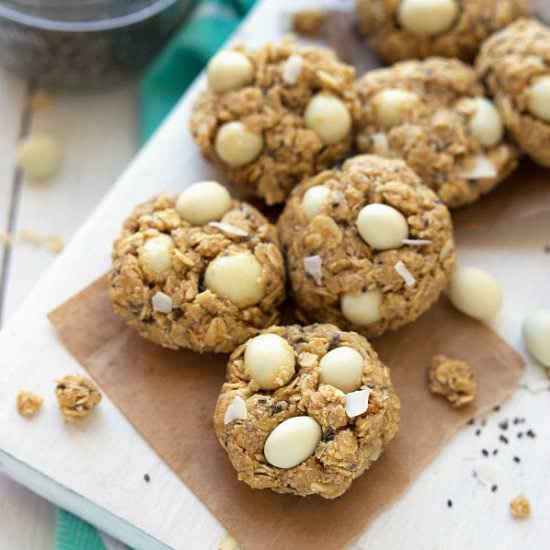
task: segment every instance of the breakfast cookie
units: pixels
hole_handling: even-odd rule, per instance
[[[233,183],[247,188],[270,204],[283,202],[292,187],[304,178],[333,165],[337,161],[345,157],[352,143],[354,126],[359,112],[354,83],[355,69],[339,61],[332,51],[315,47],[299,48],[289,41],[278,45],[268,44],[253,52],[240,48],[222,51],[211,60],[208,66],[209,89],[200,96],[194,107],[191,119],[191,131],[204,156],[218,165]]]
[[[138,206],[125,222],[120,235],[114,243],[110,295],[116,312],[120,315],[144,337],[162,346],[174,349],[187,348],[200,352],[230,352],[249,337],[278,320],[278,307],[285,297],[285,268],[275,228],[251,205],[232,199],[226,189],[216,182],[199,182],[188,187],[177,197],[162,195]]]
[[[493,36],[484,43],[476,63],[478,75],[486,84],[493,96],[501,114],[505,125],[522,150],[536,162],[544,166],[550,167],[550,28],[535,20],[523,19],[514,23]]]
[[[417,175],[402,161],[370,155],[356,156],[345,162],[341,171],[325,171],[299,185],[292,193],[278,223],[279,232],[286,256],[290,280],[299,318],[305,321],[320,321],[333,323],[346,330],[354,330],[368,337],[376,336],[399,327],[414,320],[434,303],[445,286],[454,265],[455,258],[451,218],[448,210],[433,191],[423,185]]]
[[[392,63],[407,59],[423,58],[435,55],[462,59],[468,62],[474,58],[482,42],[490,35],[528,12],[525,0],[357,0],[357,11],[359,27],[367,37],[370,46],[385,62]]]
[[[516,167],[518,154],[516,148],[506,139],[500,114],[492,102],[484,96],[484,91],[472,68],[458,60],[442,58],[430,58],[423,61],[406,61],[390,67],[369,72],[357,83],[362,107],[362,116],[359,124],[357,143],[359,151],[404,159],[428,187],[432,188],[449,207],[456,207],[476,201],[481,195],[490,191]]]
[[[317,324],[308,326],[271,327],[235,350],[229,360],[226,381],[217,402],[214,419],[216,433],[240,479],[255,489],[269,488],[277,492],[304,496],[314,494],[330,499],[340,496],[350,487],[354,479],[362,475],[381,454],[398,430],[400,403],[392,384],[389,371],[366,340],[357,333],[342,331],[330,324]]]

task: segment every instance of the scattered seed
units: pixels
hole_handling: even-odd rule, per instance
[[[523,437],[523,432],[518,432],[517,434],[517,438],[520,439]]]
[[[476,436],[479,436],[481,433],[481,429],[477,429],[475,433]]]
[[[526,433],[527,436],[531,438],[535,438],[536,436],[535,432],[533,430],[529,429]]]
[[[448,499],[450,500],[447,500],[447,506],[450,508],[452,508],[453,504],[452,500]]]
[[[518,463],[522,462],[521,461],[520,457],[516,456],[513,457],[514,462]]]
[[[491,492],[496,492],[498,490],[498,486],[496,484],[491,487]]]
[[[550,245],[545,245],[544,250],[545,253],[550,254]]]
[[[499,428],[503,430],[507,430],[509,426],[509,422],[508,420],[504,420],[498,424]]]
[[[469,425],[473,425],[475,421],[475,419],[473,418],[469,420],[467,424]]]
[[[489,453],[486,449],[482,449],[481,452],[483,456],[487,457],[489,454]]]
[[[493,410],[495,412],[501,411],[499,410],[501,409],[500,405],[498,405],[494,407]]]
[[[481,426],[484,427],[485,427],[486,423],[486,419],[482,419],[481,422]]]
[[[145,482],[149,483],[150,482],[150,478],[149,474],[145,473],[147,474],[144,474],[144,478]]]
[[[498,454],[498,449],[494,449],[492,453],[493,455],[494,456]]]
[[[503,442],[504,444],[508,444],[509,442],[508,438],[505,436],[501,434],[499,437],[499,441]]]

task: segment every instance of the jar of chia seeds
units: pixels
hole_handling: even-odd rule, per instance
[[[0,63],[17,72],[40,83],[78,87],[113,83],[139,71],[147,64],[181,22],[194,0],[0,0]]]

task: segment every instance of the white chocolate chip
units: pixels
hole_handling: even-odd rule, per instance
[[[312,418],[308,416],[298,416],[287,419],[280,424],[271,432],[266,440],[264,447],[264,454],[267,461],[275,467],[287,469],[296,466],[305,460],[314,453],[322,434],[319,424]]]
[[[303,264],[305,273],[311,276],[317,285],[321,285],[323,277],[322,268],[322,258],[318,255],[314,255],[305,257],[304,256]]]
[[[247,419],[248,415],[247,411],[246,404],[243,399],[239,396],[235,396],[234,398],[226,410],[224,416],[224,424],[226,425],[236,420],[242,420]]]
[[[357,294],[346,293],[341,296],[341,307],[342,313],[347,320],[358,325],[366,325],[374,323],[381,319],[380,307],[382,302],[382,292],[378,288]]]
[[[17,163],[19,167],[23,172],[25,176],[32,180],[45,180],[50,178],[55,175],[59,168],[62,158],[62,153],[61,148],[57,140],[51,136],[43,134],[35,134],[29,136],[19,144],[17,152]]]
[[[331,145],[340,142],[346,138],[350,131],[351,127],[351,116],[349,110],[342,100],[332,95],[323,93],[319,93],[310,100],[305,110],[304,117],[306,126],[315,132],[326,145]]]
[[[469,121],[468,127],[470,132],[480,143],[483,147],[493,147],[502,140],[504,129],[501,117],[497,109],[492,101],[483,97],[477,97],[470,100],[474,109],[474,112]]]
[[[215,142],[215,150],[219,157],[228,165],[232,167],[236,167],[244,165],[252,161],[259,155],[263,148],[263,139],[261,135],[251,131],[241,122],[235,121],[224,124],[218,131]]]
[[[283,67],[282,77],[284,82],[291,85],[295,84],[301,75],[303,70],[304,60],[301,55],[293,54],[287,60],[284,64]]]
[[[157,291],[153,297],[152,300],[153,309],[161,313],[168,314],[172,312],[172,300],[170,296],[161,291]]]
[[[502,302],[502,290],[497,280],[491,274],[484,270],[473,267],[462,267],[456,269],[450,279],[448,289],[448,296],[453,305],[459,310],[465,314],[477,319],[488,319],[494,316],[500,309]]]
[[[375,250],[384,250],[402,247],[402,241],[408,237],[409,229],[406,218],[396,209],[388,205],[379,203],[373,203],[367,205],[361,209],[357,217],[356,222],[359,233],[363,239],[369,246]]]
[[[398,260],[394,266],[395,271],[397,272],[404,281],[406,287],[412,287],[417,283],[415,278],[408,269],[404,262],[402,260]]]
[[[367,411],[369,399],[370,391],[371,390],[365,389],[363,390],[356,391],[346,394],[346,400],[345,407],[346,413],[349,418],[353,418],[359,416]]]
[[[233,255],[219,256],[210,262],[205,272],[204,284],[211,292],[228,299],[238,307],[243,308],[256,304],[261,301],[264,296],[264,290],[259,285],[259,280],[262,275],[262,266],[253,254],[249,252],[240,252]]]
[[[399,124],[403,119],[407,117],[407,113],[413,109],[418,102],[418,96],[414,93],[407,90],[395,89],[387,89],[377,93],[372,99],[372,103],[374,111],[374,115],[377,123],[384,126],[393,126]]]
[[[523,322],[523,339],[530,354],[539,362],[546,367],[550,367],[550,310],[539,310],[529,315]]]
[[[176,210],[183,219],[194,225],[203,225],[211,221],[219,220],[231,207],[232,202],[229,193],[225,187],[214,181],[203,181],[191,185],[184,190],[179,196],[176,203]]]
[[[399,23],[406,29],[414,33],[420,34],[433,35],[444,31],[450,27],[458,13],[458,6],[456,0],[402,0],[399,7],[398,16]]]
[[[322,212],[323,205],[330,193],[329,188],[323,185],[310,187],[304,194],[301,204],[303,210],[308,220],[311,220]]]
[[[470,180],[493,178],[497,176],[497,171],[491,159],[482,155],[478,155],[467,160],[468,164],[459,170],[459,176],[465,179]]]
[[[254,67],[250,60],[242,53],[232,50],[225,50],[220,52],[212,58],[208,64],[207,73],[209,88],[215,92],[223,92],[240,88],[250,83],[253,79]]]
[[[288,383],[295,373],[295,358],[293,349],[284,338],[275,334],[265,333],[267,334],[261,334],[253,338],[247,343],[244,356],[244,370],[249,379],[256,381],[259,387],[266,390],[274,389],[282,386]]]
[[[172,251],[174,247],[174,243],[171,237],[165,234],[161,234],[146,241],[139,251],[139,258],[142,266],[146,274],[156,277],[160,277],[165,276],[172,266]]]
[[[236,235],[234,236],[244,237],[249,236],[247,232],[240,228],[230,224],[218,222],[209,222],[207,226],[216,228],[222,231],[227,234]]]
[[[373,151],[374,154],[384,157],[390,157],[390,151],[388,139],[386,134],[382,132],[378,133],[375,133],[371,136]]]
[[[354,349],[348,346],[341,346],[330,351],[322,357],[319,363],[321,383],[331,385],[346,393],[352,392],[361,386],[361,379],[365,365],[364,360],[360,353]]]
[[[545,76],[538,79],[530,86],[528,100],[528,109],[532,114],[546,122],[550,122],[550,76]]]

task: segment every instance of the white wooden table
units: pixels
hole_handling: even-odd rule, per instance
[[[193,94],[205,84],[200,81],[92,215],[31,294],[30,289],[53,259],[47,252],[17,244],[3,261],[3,320],[10,319],[0,334],[0,468],[41,494],[74,510],[138,548],[214,549],[224,530],[152,451],[107,398],[93,421],[84,428],[63,426],[54,405],[46,407],[32,423],[16,417],[13,398],[20,386],[41,391],[51,400],[52,381],[60,375],[81,369],[56,340],[44,314],[108,269],[110,242],[131,205],[163,189],[175,192],[193,181],[216,173],[199,158],[187,132],[186,122]],[[469,427],[459,434],[399,501],[373,523],[357,545],[365,548],[447,550],[513,548],[547,549],[550,532],[547,511],[550,506],[550,392],[518,391],[511,400],[490,418],[479,436],[474,435],[479,425]],[[41,187],[14,179],[13,156],[25,104],[26,85],[0,72],[0,111],[2,115],[0,181],[0,228],[10,227],[16,235],[22,228],[60,234],[69,239],[136,150],[134,86],[98,94],[58,97],[54,109],[33,115],[29,129],[51,131],[65,144],[66,162],[64,171],[52,182]],[[521,352],[520,323],[525,314],[536,307],[550,307],[550,257],[543,249],[550,241],[550,215],[485,231],[458,235],[460,260],[491,269],[503,284],[506,301],[494,328]],[[2,477],[0,489],[0,548],[25,550],[51,547],[53,514],[50,506]],[[239,34],[242,40],[253,45],[282,35],[281,10],[292,11],[301,3],[296,0],[264,1]],[[509,499],[523,491],[533,504],[533,517],[523,522],[512,521],[508,509]],[[493,465],[488,469],[498,489],[495,493],[472,478],[472,470],[487,462]],[[526,424],[499,430],[497,422],[505,418],[527,417]],[[480,463],[481,448],[498,449],[498,455]],[[536,439],[515,436],[529,427],[536,433]],[[143,484],[143,472],[151,474],[152,483]],[[501,434],[509,436],[508,446],[498,441]],[[534,377],[543,373],[535,367],[529,367]],[[15,201],[7,199],[16,188]]]

